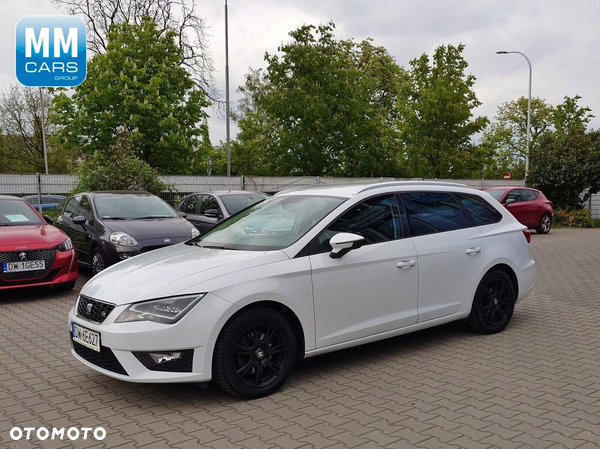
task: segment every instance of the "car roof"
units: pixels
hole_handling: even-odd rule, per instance
[[[269,195],[267,194],[259,191],[237,190],[216,190],[212,191],[203,191],[195,192],[189,195],[205,194],[209,194],[217,196],[224,196],[238,194],[256,194]]]
[[[134,196],[156,196],[148,192],[142,191],[120,191],[114,190],[116,191],[102,191],[84,192],[80,192],[79,195],[84,194],[88,195],[91,197],[95,197],[97,198],[102,197],[123,196],[127,195]]]
[[[19,200],[24,201],[23,198],[17,197],[18,196],[6,195],[0,195],[0,199],[7,200]]]
[[[538,191],[538,189],[530,188],[531,187],[517,186],[493,186],[495,187],[490,187],[483,189],[486,190],[501,190],[520,189]]]
[[[378,190],[387,191],[400,188],[407,190],[424,190],[431,191],[452,189],[453,190],[475,190],[464,184],[447,182],[427,181],[394,181],[392,182],[382,182],[367,184],[339,185],[311,186],[301,186],[289,188],[278,192],[275,196],[284,195],[310,195],[333,196],[349,198],[367,191],[372,191],[374,192]]]

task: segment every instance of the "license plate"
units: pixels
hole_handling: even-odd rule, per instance
[[[71,329],[73,341],[85,346],[95,351],[100,352],[100,333],[96,332],[80,326],[74,323],[71,323]]]
[[[45,260],[35,260],[33,261],[8,262],[2,263],[3,273],[21,272],[32,271],[45,270]]]

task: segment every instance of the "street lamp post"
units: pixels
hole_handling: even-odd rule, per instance
[[[532,66],[530,61],[528,57],[524,54],[520,52],[516,51],[497,51],[496,54],[519,54],[523,56],[526,60],[528,64],[529,68],[529,85],[528,98],[527,121],[527,134],[525,166],[525,180],[527,180],[529,172],[529,152],[531,136],[530,122],[531,120],[531,102],[532,70]]]
[[[231,175],[230,148],[230,117],[229,94],[229,84],[228,41],[228,11],[227,0],[225,0],[225,53],[226,65],[225,69],[226,83],[226,140],[227,162],[227,176],[230,177]]]

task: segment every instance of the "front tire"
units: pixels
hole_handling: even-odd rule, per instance
[[[492,334],[502,331],[508,324],[512,317],[516,300],[516,293],[514,285],[509,275],[502,271],[498,270],[494,270],[489,272],[485,275],[477,289],[473,303],[471,313],[467,319],[467,323],[472,330],[486,334]]]
[[[246,398],[256,398],[266,396],[278,390],[289,377],[297,357],[297,344],[291,324],[281,313],[268,308],[254,308],[242,312],[231,319],[224,327],[217,341],[213,361],[213,378],[220,389],[229,394]]]
[[[538,227],[536,228],[536,232],[539,234],[545,234],[549,233],[552,225],[552,220],[549,214],[545,213],[546,214],[543,214],[540,220]]]

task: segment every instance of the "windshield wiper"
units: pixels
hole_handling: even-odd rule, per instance
[[[196,242],[196,246],[203,248],[217,249],[230,250],[235,250],[235,248],[231,248],[227,246],[221,245],[201,245],[197,243]]]
[[[148,215],[150,216],[136,217],[133,219],[148,219],[165,218],[174,218],[174,217],[166,215]]]
[[[106,216],[105,216],[101,218],[103,219],[118,220],[129,220],[131,219],[126,217],[122,217],[116,216],[118,217]]]

